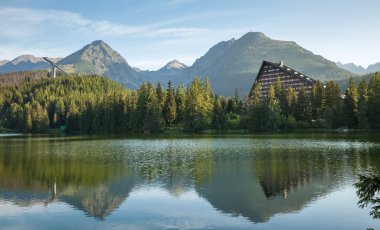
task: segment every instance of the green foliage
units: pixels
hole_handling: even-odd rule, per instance
[[[360,175],[359,173],[359,181],[353,185],[357,188],[357,194],[359,198],[359,202],[358,203],[359,207],[363,208],[368,206],[368,205],[372,206],[371,208],[370,215],[375,219],[379,219],[380,217],[380,197],[378,196],[380,192],[380,177],[376,175]]]
[[[311,122],[312,118],[312,111],[310,99],[310,95],[308,95],[304,86],[301,86],[300,90],[298,93],[297,100],[295,104],[294,112],[294,116],[298,122],[299,121],[309,123]]]
[[[344,109],[344,120],[346,125],[350,128],[354,128],[357,126],[357,122],[358,102],[359,98],[358,96],[358,92],[355,84],[353,80],[351,78],[349,88],[346,89],[346,91],[343,103]]]
[[[364,129],[369,127],[368,118],[368,86],[366,82],[365,81],[361,81],[359,84],[358,89],[359,98],[358,105],[357,120],[358,118],[358,127],[360,128],[364,128]]]
[[[177,108],[175,94],[174,89],[171,83],[171,81],[169,81],[168,84],[167,94],[163,112],[165,120],[167,125],[172,126],[172,124],[176,121],[177,115]]]
[[[212,118],[212,127],[215,129],[220,130],[224,130],[228,128],[228,116],[227,112],[228,112],[226,99],[220,96],[215,98],[213,107]]]
[[[321,128],[338,128],[346,125],[350,128],[369,128],[376,129],[380,128],[380,78],[379,74],[374,74],[368,86],[363,80],[357,87],[352,80],[343,100],[339,86],[331,81],[324,85],[318,82],[314,85],[310,95],[303,86],[298,93],[293,88],[282,85],[280,81],[269,87],[268,96],[264,99],[260,93],[261,85],[257,84],[253,87],[249,97],[244,100],[240,100],[236,90],[234,98],[215,96],[207,78],[203,82],[196,77],[186,90],[183,86],[178,86],[175,91],[170,81],[165,91],[160,90],[160,84],[156,89],[152,83],[142,83],[138,90],[130,90],[106,78],[94,76],[62,77],[54,79],[47,78],[33,82],[27,81],[16,86],[0,87],[0,126],[17,130],[21,132],[46,133],[49,128],[66,128],[66,132],[95,133],[151,133],[163,131],[165,125],[183,127],[183,131],[196,132],[209,128],[220,130],[243,129],[251,131],[272,131],[314,127]]]
[[[192,82],[187,91],[186,99],[186,103],[183,123],[185,131],[198,132],[205,128],[207,123],[207,119],[209,119],[212,108],[213,93],[207,81],[203,84],[199,78],[195,78]]]
[[[380,74],[376,73],[377,74],[374,74],[370,81],[369,85],[368,100],[368,118],[371,128],[375,129],[379,129],[380,127]]]
[[[186,92],[183,86],[181,85],[180,84],[177,88],[175,97],[176,103],[176,107],[177,111],[176,112],[177,118],[176,122],[178,123],[182,122],[184,113],[185,113],[186,103]]]

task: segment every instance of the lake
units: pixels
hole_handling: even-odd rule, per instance
[[[380,168],[380,136],[373,134],[311,134],[213,135],[107,136],[38,136],[1,134],[0,139],[0,228],[11,229],[202,229],[353,229],[380,228],[380,223],[369,215],[370,208],[358,208],[356,190],[353,185],[359,173],[378,172]]]

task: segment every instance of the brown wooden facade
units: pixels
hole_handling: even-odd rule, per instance
[[[280,78],[281,84],[282,82],[283,87],[287,88],[292,87],[298,93],[302,85],[303,85],[308,93],[311,93],[312,87],[317,81],[291,68],[284,65],[283,62],[278,63],[274,63],[266,61],[263,61],[253,86],[258,83],[262,84],[261,85],[261,93],[263,100],[267,97],[270,85],[276,84],[278,78]]]

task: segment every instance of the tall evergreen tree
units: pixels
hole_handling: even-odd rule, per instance
[[[349,86],[346,90],[346,91],[343,103],[344,109],[344,119],[345,123],[349,128],[353,128],[357,127],[357,120],[358,104],[359,98],[357,90],[356,85],[352,78],[350,78],[350,81]]]
[[[162,116],[162,112],[160,104],[158,102],[153,84],[149,83],[148,83],[147,87],[146,98],[146,114],[141,114],[142,117],[143,115],[143,131],[145,132],[152,133],[160,131],[162,128],[162,122],[163,124]]]
[[[368,87],[367,83],[363,80],[361,81],[360,82],[358,88],[359,99],[358,104],[358,113],[357,111],[358,126],[360,128],[367,128],[369,127],[368,118]]]
[[[167,125],[171,126],[176,120],[177,116],[177,109],[174,89],[170,80],[168,83],[167,95],[163,113]]]
[[[369,84],[369,88],[368,107],[368,116],[370,125],[372,129],[380,129],[380,75],[379,73],[375,73],[372,77]]]
[[[298,93],[297,100],[295,104],[294,117],[299,121],[306,122],[310,123],[312,119],[312,112],[311,107],[310,96],[307,92],[305,87],[302,85],[299,92]]]
[[[183,121],[184,113],[185,113],[186,101],[186,92],[184,87],[182,86],[184,85],[179,85],[176,90],[176,96],[177,120],[176,122],[179,123]]]
[[[205,128],[206,121],[209,111],[210,107],[208,101],[205,101],[211,99],[210,91],[207,93],[205,93],[205,87],[202,88],[203,85],[200,79],[197,76],[192,82],[190,86],[187,91],[186,100],[186,104],[184,116],[184,121],[183,123],[185,131],[196,132],[200,131]]]
[[[294,115],[295,106],[297,97],[296,96],[296,92],[293,87],[288,87],[285,91],[284,101],[282,111],[283,115],[287,118]]]
[[[326,98],[324,85],[319,81],[318,81],[313,85],[312,89],[311,98],[312,113],[312,117],[315,121],[316,120],[321,117],[325,109],[326,105]]]
[[[212,125],[214,129],[223,130],[227,129],[228,125],[227,105],[227,103],[223,97],[219,96],[215,98],[213,107],[212,120]]]
[[[156,94],[157,100],[161,107],[162,108],[164,107],[165,103],[164,93],[162,88],[160,82],[158,82],[156,90]]]
[[[327,123],[328,127],[332,128],[336,128],[341,126],[343,125],[342,116],[343,118],[342,103],[342,97],[341,92],[339,86],[332,81],[329,81],[326,85],[325,93],[326,97],[326,108],[323,114],[323,116]]]

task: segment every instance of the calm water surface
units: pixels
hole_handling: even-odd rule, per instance
[[[133,137],[65,136],[0,136],[0,228],[43,229],[234,229],[353,229],[380,228],[380,221],[372,219],[368,214],[370,209],[358,209],[356,191],[352,184],[356,182],[358,173],[375,172],[380,171],[380,139],[379,135],[294,134],[285,135],[181,136]]]

